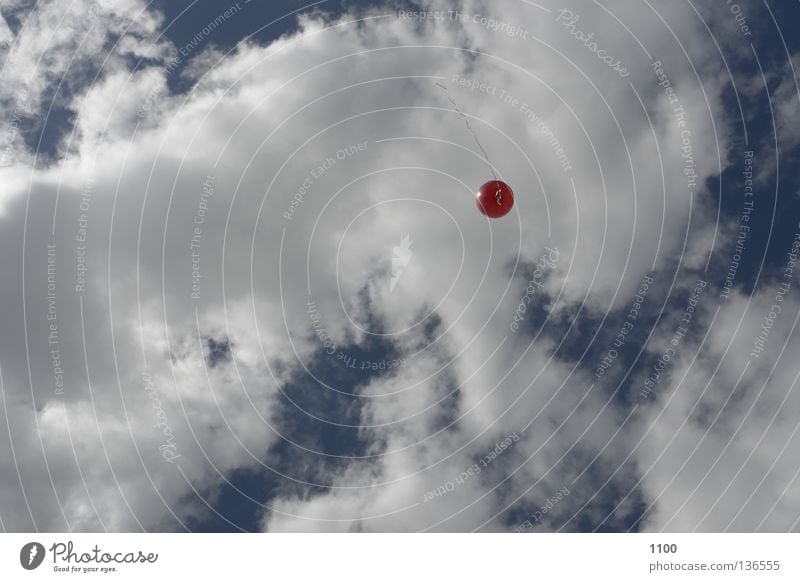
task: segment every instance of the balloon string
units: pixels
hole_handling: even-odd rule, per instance
[[[472,135],[475,141],[482,153],[487,165],[489,168],[495,181],[497,181],[497,176],[485,150],[480,142],[476,133],[471,126],[469,122],[468,117],[464,114],[450,95],[448,88],[437,81],[435,84],[441,88],[447,93],[447,97],[453,106],[454,110],[463,118],[467,128]]]

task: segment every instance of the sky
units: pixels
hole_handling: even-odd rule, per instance
[[[408,532],[783,532],[800,530],[800,341],[794,331],[800,317],[800,179],[797,174],[800,116],[798,3],[748,0],[656,3],[503,0],[349,1],[1,1],[0,16],[0,527],[3,531]],[[514,191],[514,208],[502,219],[483,216],[474,199],[480,185],[496,178]]]

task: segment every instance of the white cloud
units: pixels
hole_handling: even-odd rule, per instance
[[[0,45],[7,45],[11,43],[13,39],[13,34],[6,21],[4,17],[0,16]]]
[[[774,301],[779,282],[771,282],[751,298],[735,293],[722,307],[705,343],[692,345],[671,372],[669,382],[658,388],[659,399],[642,420],[643,437],[638,458],[645,475],[643,483],[653,507],[646,520],[646,528],[656,531],[789,531],[797,528],[796,463],[790,458],[797,441],[797,342],[793,334],[800,305],[790,296],[783,302]],[[768,328],[766,350],[754,357],[755,342],[762,336],[762,324]],[[773,323],[769,315],[776,303],[783,308]]]

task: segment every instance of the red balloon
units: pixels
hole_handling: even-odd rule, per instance
[[[497,180],[492,180],[482,185],[479,189],[476,195],[477,206],[481,213],[491,218],[498,218],[504,216],[512,209],[514,202],[514,194],[510,187],[504,182]]]

